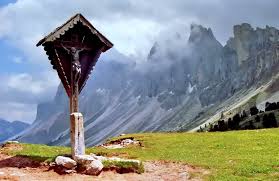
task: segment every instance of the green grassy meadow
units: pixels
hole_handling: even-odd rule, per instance
[[[143,147],[133,146],[122,149],[116,149],[110,150],[98,147],[87,148],[87,152],[103,155],[112,156],[118,156],[142,160],[143,161],[153,160],[176,161],[203,168],[209,171],[209,175],[205,176],[203,180],[279,180],[279,128],[274,129],[249,130],[241,131],[194,133],[150,133],[125,135],[124,137],[133,137],[137,140],[142,141]],[[70,154],[70,149],[66,147],[58,147],[42,145],[28,144],[23,144],[23,149],[16,151],[6,150],[7,154],[28,156],[34,159],[42,161],[51,161],[58,155]]]

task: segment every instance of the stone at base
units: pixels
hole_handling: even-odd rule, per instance
[[[103,166],[102,162],[98,160],[94,160],[88,165],[86,165],[86,167],[85,174],[90,175],[95,175],[95,176],[100,174],[102,172]]]
[[[90,164],[93,160],[95,160],[92,156],[88,155],[76,155],[75,158],[76,162],[81,165],[86,165]]]
[[[89,175],[99,175],[101,172],[103,168],[103,165],[101,161],[94,158],[93,156],[89,155],[77,155],[76,154],[75,159],[78,165],[78,169],[81,173]]]
[[[98,156],[92,153],[89,155],[94,158],[96,160],[98,160],[102,162],[108,160],[106,157],[102,156]]]
[[[59,165],[64,167],[68,169],[72,169],[73,168],[77,165],[76,161],[75,161],[70,158],[62,156],[57,156],[59,157],[56,157],[55,161],[56,165]]]

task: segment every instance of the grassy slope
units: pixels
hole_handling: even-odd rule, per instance
[[[162,160],[177,161],[187,163],[191,165],[198,166],[208,169],[211,173],[205,180],[279,180],[279,129],[265,129],[261,130],[241,131],[206,133],[156,133],[136,134],[132,135],[143,143],[144,147],[133,147],[115,150],[109,150],[97,147],[87,149],[87,152],[92,152],[105,155],[119,155],[131,158],[137,158],[141,160]],[[14,152],[10,152],[11,154],[32,156],[37,159],[41,157],[41,160],[51,159],[57,155],[66,154],[70,153],[69,148],[61,147],[50,147],[42,145],[35,145],[25,144],[23,150]]]

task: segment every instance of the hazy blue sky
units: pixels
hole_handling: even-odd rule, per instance
[[[21,120],[29,122],[33,121],[36,113],[36,106],[38,102],[47,101],[53,98],[59,82],[57,75],[51,68],[45,54],[42,49],[35,46],[38,40],[78,12],[82,13],[99,30],[109,39],[114,43],[116,49],[122,53],[138,61],[142,61],[145,57],[154,42],[163,31],[166,34],[173,34],[178,31],[187,34],[189,33],[189,25],[193,22],[207,27],[211,27],[215,35],[220,42],[224,44],[230,35],[232,36],[232,25],[248,22],[254,27],[258,26],[263,27],[267,25],[279,28],[279,13],[278,9],[279,5],[279,0],[183,0],[101,0],[0,0],[0,7],[0,117],[10,120]]]

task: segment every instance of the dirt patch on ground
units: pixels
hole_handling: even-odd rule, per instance
[[[1,149],[0,151],[4,153],[7,153],[13,151],[19,151],[23,149],[22,145],[18,144],[6,143],[0,146],[2,147],[0,147]]]
[[[40,162],[34,161],[27,157],[20,156],[6,157],[0,154],[0,163],[0,168],[12,167],[23,168],[29,167],[32,168],[37,168],[43,166]],[[1,159],[1,158],[5,158],[3,159]]]
[[[152,161],[148,162],[145,162],[144,165],[145,169],[145,173],[141,175],[144,177],[137,179],[140,180],[146,177],[146,180],[162,180],[166,181],[181,180],[188,180],[195,181],[202,180],[202,176],[209,174],[210,173],[206,170],[199,168],[180,163],[175,162],[157,161]]]
[[[36,180],[45,181],[55,180],[60,181],[64,180],[75,181],[87,181],[102,180],[106,181],[110,180],[119,181],[148,181],[159,180],[168,181],[179,180],[183,181],[188,180],[195,181],[202,180],[202,176],[208,174],[208,171],[200,168],[198,168],[184,164],[172,162],[154,161],[144,162],[145,172],[142,174],[132,173],[120,174],[113,171],[106,171],[102,172],[99,176],[92,176],[73,173],[65,175],[61,175],[50,169],[50,167],[46,164],[34,161],[29,158],[25,157],[17,156],[8,156],[0,153],[0,180],[23,181],[38,181]]]

